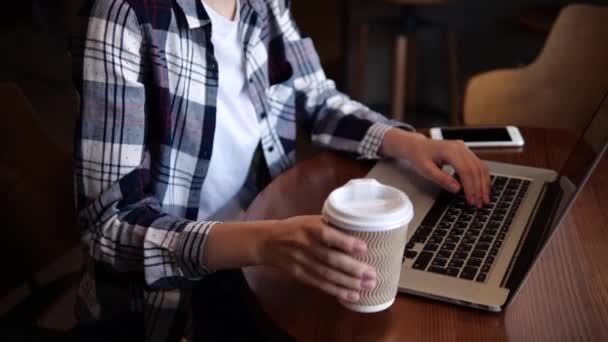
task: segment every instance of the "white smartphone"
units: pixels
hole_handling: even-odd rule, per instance
[[[441,140],[463,140],[468,147],[519,147],[524,146],[525,142],[518,128],[514,126],[502,126],[500,127],[434,127],[430,129],[430,135],[432,139]]]

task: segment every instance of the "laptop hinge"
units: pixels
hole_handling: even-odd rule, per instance
[[[558,181],[545,184],[541,198],[529,220],[523,237],[520,241],[517,249],[516,256],[511,262],[509,269],[504,278],[501,285],[511,290],[508,298],[507,303],[511,300],[528,273],[545,242],[549,236],[553,227],[554,215],[559,206],[560,201],[563,192]]]

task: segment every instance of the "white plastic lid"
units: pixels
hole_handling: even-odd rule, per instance
[[[413,217],[413,206],[407,195],[396,188],[384,185],[373,179],[353,179],[343,186],[333,191],[326,200],[323,207],[323,214],[330,223],[340,228],[361,231],[378,231],[399,228],[409,223]]]

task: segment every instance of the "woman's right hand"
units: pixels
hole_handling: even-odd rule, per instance
[[[367,248],[363,241],[332,228],[319,216],[299,216],[275,222],[268,230],[260,249],[260,259],[261,263],[277,267],[288,273],[301,282],[308,284],[342,300],[349,302],[357,302],[360,298],[359,292],[363,290],[371,290],[376,286],[377,280],[374,268],[354,259],[354,255],[365,253]]]

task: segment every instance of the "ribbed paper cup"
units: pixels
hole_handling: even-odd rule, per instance
[[[323,207],[323,214],[328,223],[334,227],[366,242],[367,246],[367,252],[354,258],[372,266],[376,269],[377,277],[377,285],[372,291],[361,291],[359,303],[352,303],[340,302],[346,307],[354,311],[368,313],[382,311],[391,306],[395,299],[397,293],[402,259],[406,242],[408,225],[413,216],[413,206],[407,195],[396,188],[384,185],[372,179],[356,179],[350,181],[344,186],[333,191],[326,200]]]

